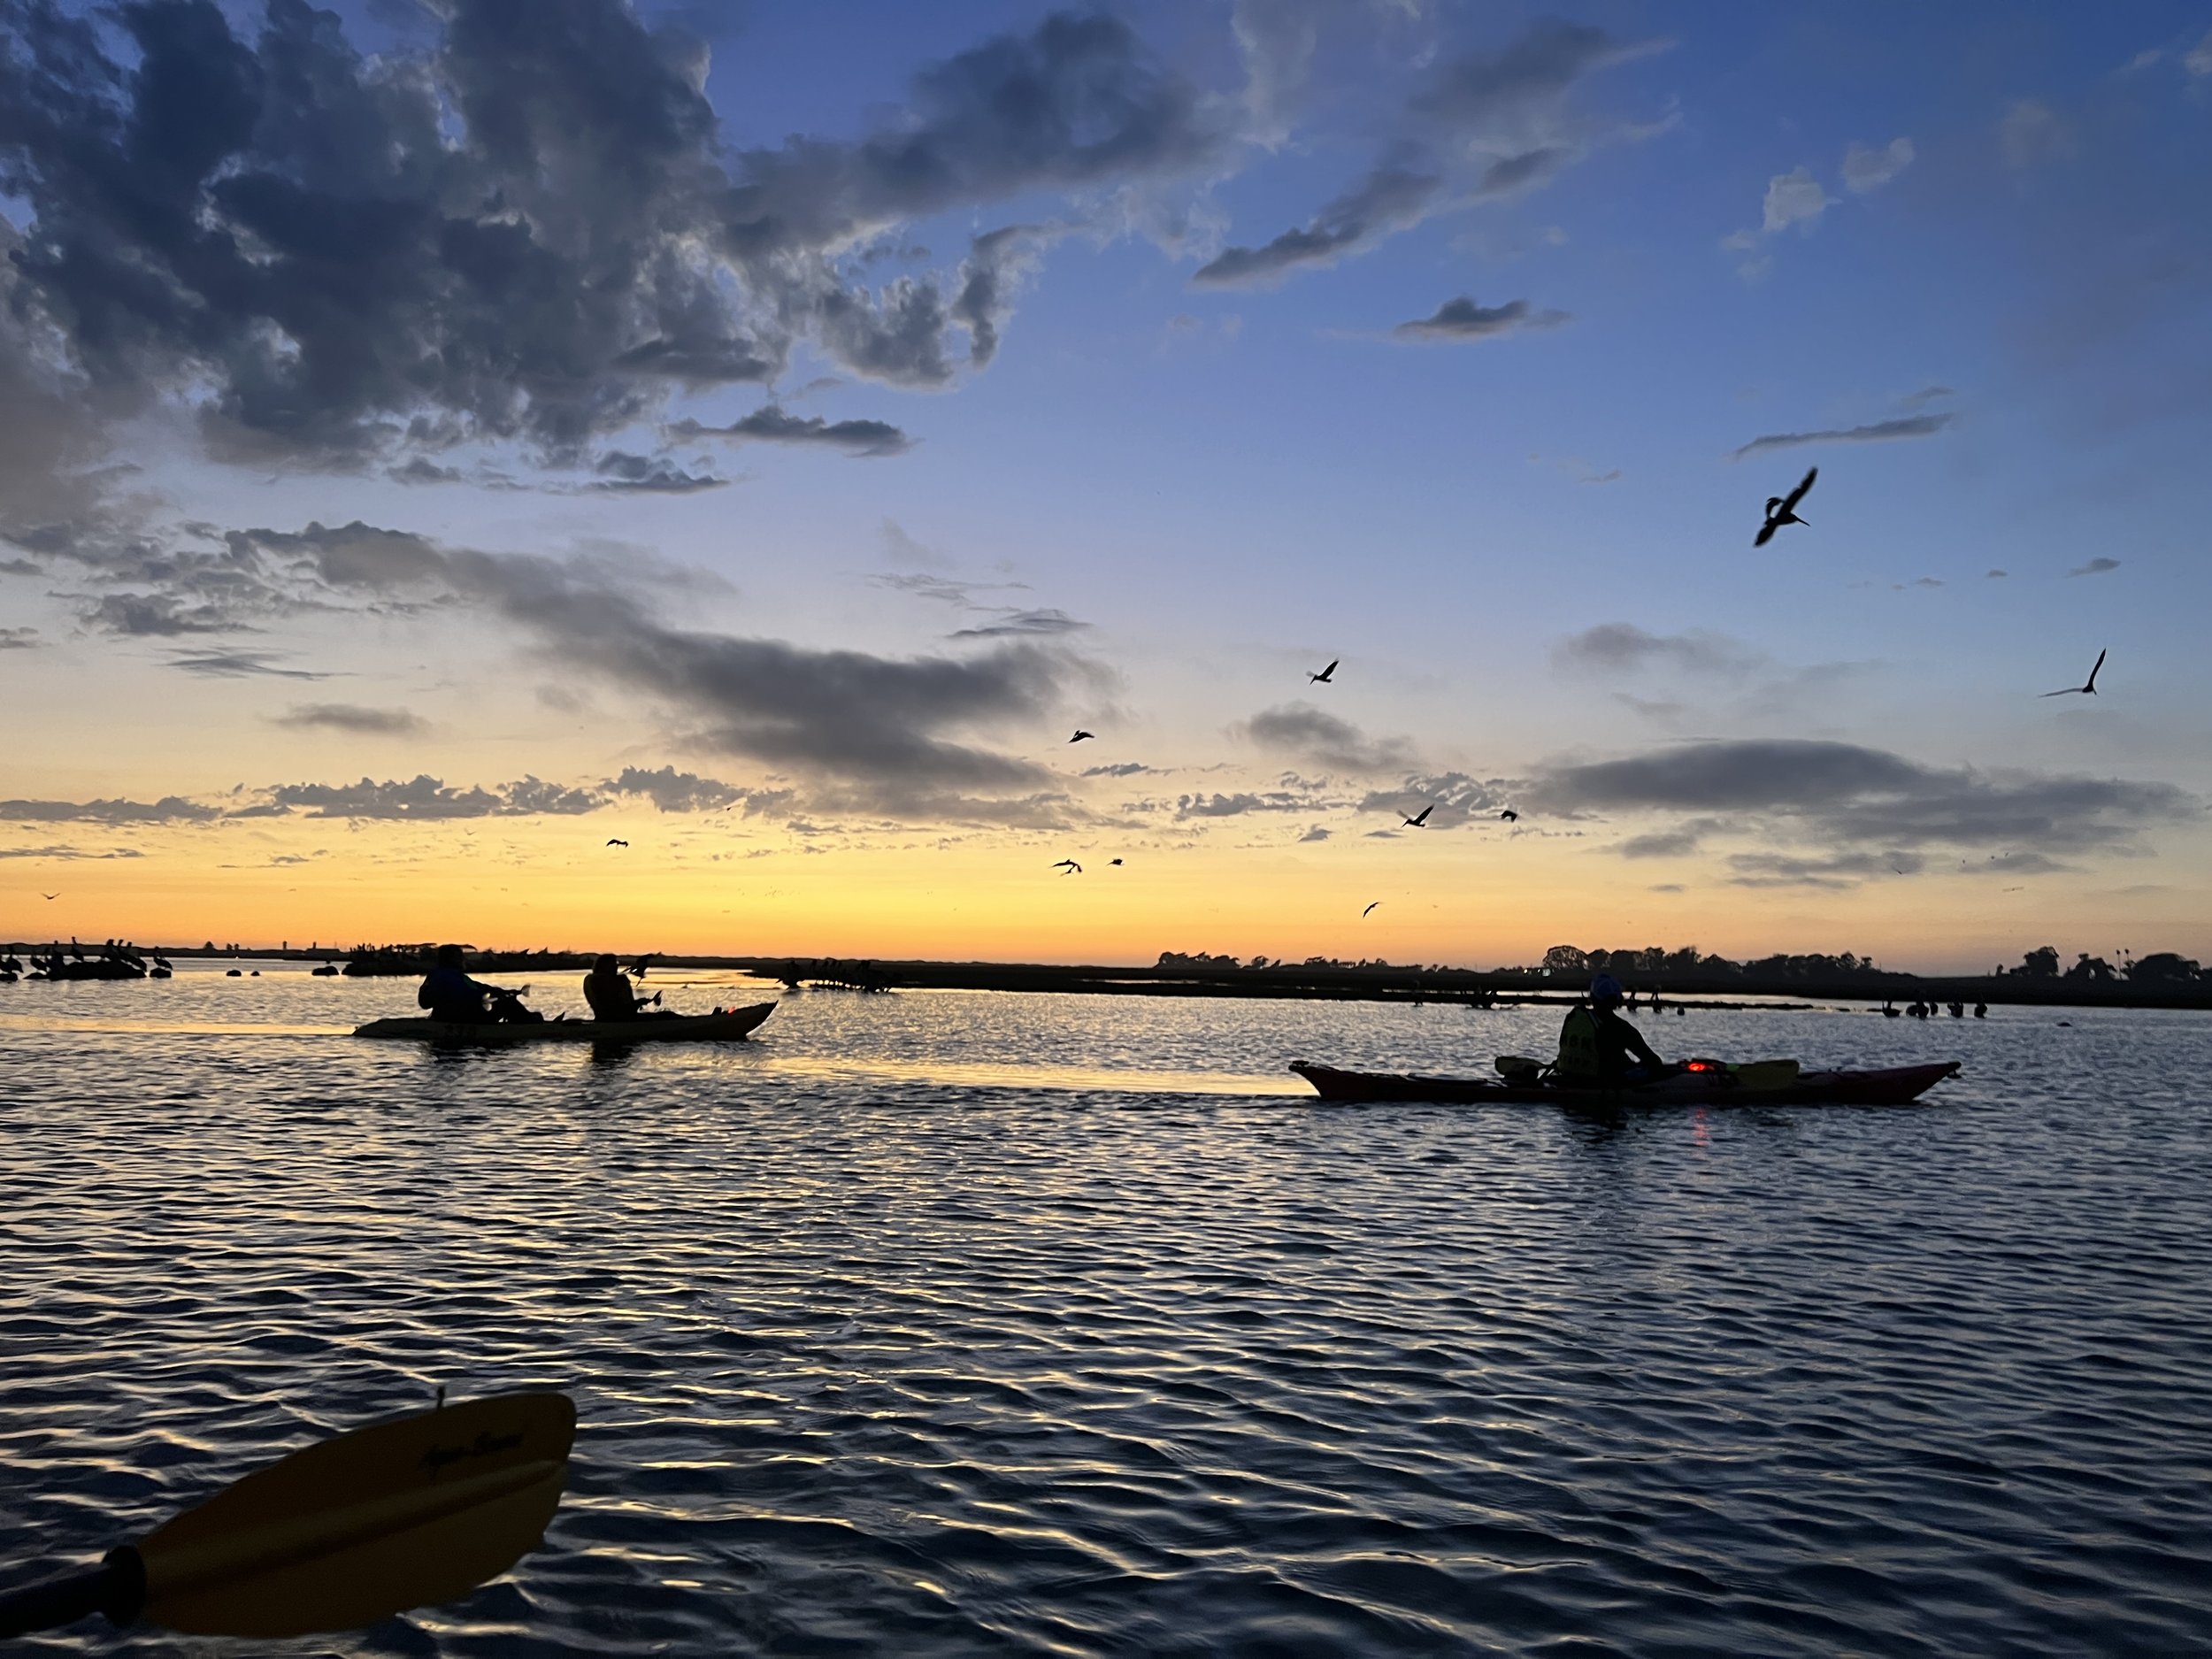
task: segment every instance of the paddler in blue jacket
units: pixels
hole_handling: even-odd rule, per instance
[[[418,993],[419,1006],[427,1010],[432,1019],[457,1023],[480,1023],[498,1018],[487,1005],[503,995],[499,988],[472,979],[465,971],[463,948],[457,944],[445,944],[436,949],[435,964],[426,975]]]
[[[1625,999],[1622,986],[1611,973],[1601,972],[1593,979],[1586,1002],[1575,1004],[1563,1021],[1554,1075],[1564,1082],[1603,1085],[1641,1082],[1666,1073],[1668,1067],[1635,1027],[1618,1013]]]

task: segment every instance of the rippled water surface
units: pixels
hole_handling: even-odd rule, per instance
[[[0,988],[0,1575],[97,1554],[290,1448],[450,1390],[563,1387],[581,1417],[571,1491],[538,1553],[469,1600],[349,1635],[253,1647],[299,1654],[2145,1654],[2212,1649],[2212,1018],[1997,1010],[1987,1022],[1884,1021],[1858,1011],[1702,1013],[1646,1023],[1662,1052],[1878,1064],[1957,1056],[1967,1071],[1913,1109],[1663,1110],[1600,1122],[1545,1108],[1318,1107],[1282,1068],[1289,1059],[1475,1072],[1497,1051],[1546,1052],[1556,1012],[959,994],[795,995],[743,1046],[444,1054],[349,1039],[354,1022],[412,1007],[409,982],[225,978],[196,964],[168,983]],[[95,1620],[26,1651],[218,1654],[248,1646],[111,1632]],[[741,999],[725,979],[671,995],[684,1007]]]

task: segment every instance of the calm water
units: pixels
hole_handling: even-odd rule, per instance
[[[1663,1110],[1606,1125],[1548,1110],[1309,1105],[1286,1060],[1476,1071],[1496,1051],[1545,1052],[1555,1014],[961,994],[791,995],[753,1044],[600,1057],[569,1048],[454,1056],[347,1040],[346,1026],[412,1004],[410,983],[314,980],[296,968],[236,981],[194,966],[167,984],[0,987],[0,1573],[99,1552],[307,1439],[452,1392],[565,1387],[581,1414],[572,1489],[541,1550],[469,1601],[348,1636],[254,1647],[299,1654],[2147,1654],[2212,1648],[2212,1018],[1998,1010],[1986,1024],[1763,1012],[1646,1020],[1662,1052],[1881,1063],[1958,1056],[1967,1072],[1909,1110]],[[110,1633],[98,1622],[25,1651],[205,1654],[234,1645]],[[738,999],[705,981],[682,1005]]]

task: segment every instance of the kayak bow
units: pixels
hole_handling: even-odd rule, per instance
[[[1350,1071],[1296,1061],[1289,1068],[1308,1080],[1325,1102],[1408,1101],[1453,1103],[1544,1103],[1608,1107],[1693,1104],[1903,1104],[1960,1071],[1962,1062],[1950,1062],[1864,1071],[1801,1071],[1783,1087],[1745,1087],[1727,1071],[1681,1072],[1634,1087],[1608,1088],[1564,1087],[1545,1082],[1445,1078]]]

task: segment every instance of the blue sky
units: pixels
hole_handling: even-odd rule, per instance
[[[650,810],[659,894],[741,852],[809,864],[772,948],[869,944],[857,890],[919,951],[945,892],[1008,920],[975,947],[1071,956],[1236,944],[1164,933],[1205,892],[1248,949],[1352,955],[1370,939],[1343,919],[1378,885],[1455,895],[1384,954],[1482,962],[1646,928],[1736,951],[1851,944],[1937,966],[2051,943],[2212,950],[2203,652],[2212,38],[2199,6],[1479,7],[1411,0],[1262,0],[1060,12],[1037,5],[472,4],[450,9],[152,6],[130,22],[64,6],[0,10],[15,109],[0,138],[13,252],[0,417],[22,441],[0,475],[0,690],[31,712],[7,794],[23,890],[117,852],[106,915],[310,908],[339,930],[399,905],[435,841],[388,791],[303,805],[299,789],[435,778],[448,833],[501,831],[518,879],[574,887],[564,847],[611,814]],[[1150,895],[1073,901],[1048,860],[1110,841],[1177,872]],[[625,767],[704,779],[747,804],[709,823],[694,797],[613,789]],[[1819,466],[1799,526],[1755,550],[1761,503]],[[234,865],[244,836],[314,867],[278,894]],[[2109,647],[2098,698],[2043,699]],[[526,776],[572,790],[549,811],[500,788]],[[1390,803],[1431,799],[1445,817],[1394,835]]]

